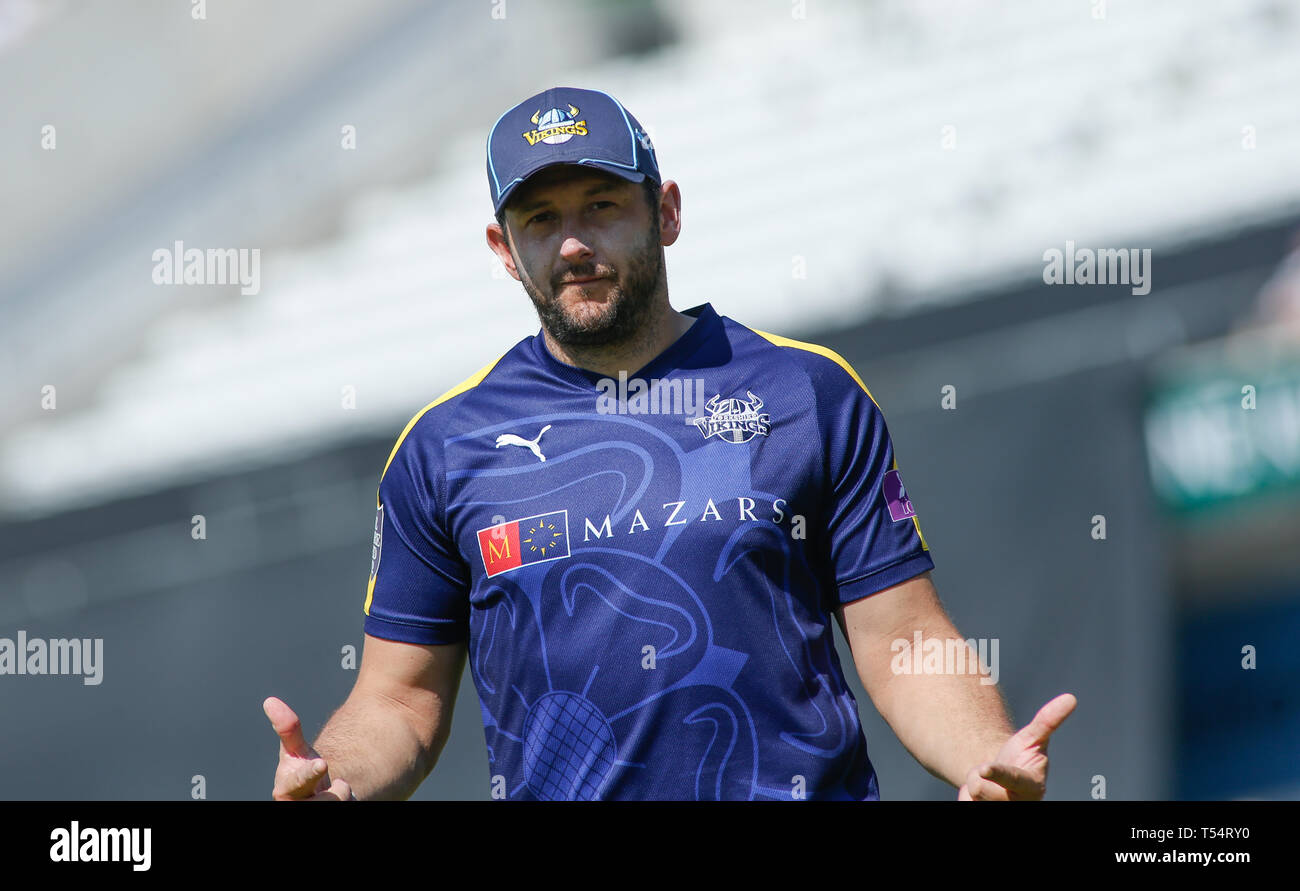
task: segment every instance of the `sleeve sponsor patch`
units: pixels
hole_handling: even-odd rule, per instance
[[[897,470],[890,470],[883,477],[882,489],[892,520],[897,522],[916,516],[912,503],[901,480],[901,476]]]
[[[372,556],[370,572],[370,577],[372,580],[376,577],[379,566],[382,550],[383,519],[384,513],[383,507],[381,504],[377,510],[374,530],[372,542]]]

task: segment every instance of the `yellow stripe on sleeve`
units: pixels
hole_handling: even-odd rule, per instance
[[[502,354],[469,377],[422,408],[408,423],[399,436],[381,472],[380,485],[404,440],[425,413],[437,406],[473,388],[483,381],[506,354]],[[369,579],[363,611],[367,616],[372,602],[376,576]],[[376,511],[380,506],[379,487],[376,489]]]
[[[879,406],[868,388],[850,364],[839,354],[824,346],[799,341],[789,338],[755,329],[750,329],[775,345],[800,349],[814,353],[830,359],[842,367],[873,401],[879,410]]]
[[[750,330],[777,346],[796,348],[808,351],[830,359],[844,369],[869,397],[879,410],[879,405],[863,381],[849,363],[839,354],[824,346],[800,341],[755,329]],[[919,524],[919,520],[914,514],[912,518],[915,528],[924,550],[929,550]],[[898,464],[895,456],[892,469],[898,471]]]
[[[423,415],[436,406],[475,387],[486,377],[505,354],[490,362],[472,375],[425,406],[411,419],[399,436],[386,462],[380,479],[381,483],[398,450],[406,437]],[[377,491],[377,509],[378,505],[378,489]]]

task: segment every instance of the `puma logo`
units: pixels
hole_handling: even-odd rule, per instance
[[[523,447],[529,449],[543,463],[546,459],[538,444],[542,435],[553,426],[548,424],[542,428],[533,440],[525,440],[521,436],[509,433],[498,436],[496,440],[496,449],[508,445]]]

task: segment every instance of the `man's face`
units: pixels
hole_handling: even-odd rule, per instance
[[[594,346],[624,342],[645,324],[664,271],[657,205],[653,213],[645,200],[643,186],[604,172],[565,164],[536,174],[511,199],[504,214],[517,275],[534,304],[543,327],[560,345]]]

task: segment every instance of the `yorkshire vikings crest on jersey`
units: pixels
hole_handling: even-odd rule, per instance
[[[883,415],[848,363],[826,349],[750,330],[705,305],[686,312],[696,321],[673,345],[635,374],[663,389],[714,393],[703,407],[659,400],[657,412],[608,411],[601,375],[558,361],[537,334],[416,415],[399,439],[381,476],[372,578],[365,605],[366,634],[425,645],[464,644],[482,715],[489,765],[484,794],[503,799],[873,800],[880,796],[857,709],[834,646],[834,607],[876,593],[933,568],[909,494],[902,487]]]
[[[754,393],[746,391],[747,400],[732,398],[720,401],[720,394],[716,395],[705,404],[705,410],[710,414],[706,417],[692,419],[692,423],[696,425],[706,438],[717,436],[727,442],[738,444],[747,442],[756,435],[768,435],[770,428],[770,415],[758,413],[764,404]]]

